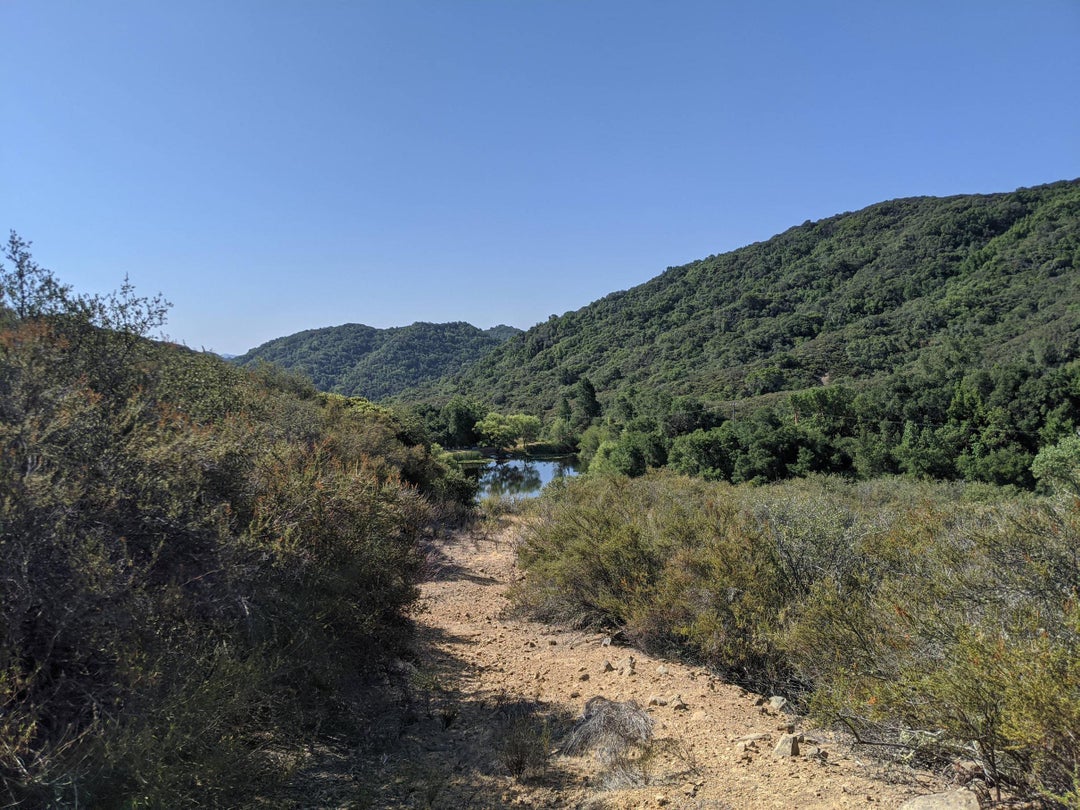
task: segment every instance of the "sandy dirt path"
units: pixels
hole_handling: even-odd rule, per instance
[[[896,808],[907,798],[947,788],[929,775],[861,760],[829,732],[808,728],[801,719],[761,703],[762,697],[718,680],[701,668],[658,659],[625,647],[607,645],[603,636],[563,630],[507,616],[506,588],[521,576],[513,560],[513,526],[493,536],[461,533],[434,542],[429,549],[429,571],[417,617],[422,657],[411,676],[418,695],[389,752],[345,769],[364,777],[340,774],[335,806],[465,808],[534,807],[577,808]],[[571,757],[557,753],[560,737],[581,714],[587,700],[598,696],[614,701],[637,701],[654,720],[656,737],[645,765],[631,760],[629,770],[610,766],[594,753]],[[531,769],[518,779],[511,775],[514,751],[550,752],[546,767]],[[791,728],[802,737],[799,756],[776,756],[774,746]],[[550,742],[542,735],[545,725],[551,732]]]

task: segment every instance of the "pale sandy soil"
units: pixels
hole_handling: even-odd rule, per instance
[[[512,526],[496,535],[460,534],[432,543],[428,580],[423,586],[419,623],[421,659],[411,675],[416,695],[407,721],[385,730],[388,747],[380,755],[343,751],[317,751],[303,797],[296,804],[313,807],[464,808],[537,807],[576,808],[895,808],[912,796],[949,788],[934,776],[858,757],[829,731],[810,728],[801,718],[758,705],[761,697],[716,679],[702,668],[657,659],[625,647],[605,646],[603,636],[557,629],[507,616],[506,587],[521,576],[514,563]],[[593,753],[573,757],[552,753],[546,767],[515,779],[506,767],[508,730],[514,717],[530,716],[537,732],[525,740],[540,746],[543,721],[552,729],[551,750],[556,752],[562,735],[593,696],[642,704],[655,722],[657,738],[647,768],[630,770],[648,781],[641,786],[611,788],[611,770]],[[772,751],[789,724],[804,735],[803,753],[816,746],[823,754],[782,759]],[[634,675],[626,673],[626,657],[635,657]],[[658,697],[665,705],[648,705]]]

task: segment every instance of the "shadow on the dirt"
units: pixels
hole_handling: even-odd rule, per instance
[[[532,806],[537,800],[550,807],[562,807],[569,793],[580,796],[586,777],[567,768],[568,760],[554,756],[558,742],[572,726],[576,718],[554,703],[476,686],[484,671],[452,652],[474,641],[421,622],[417,629],[417,659],[412,663],[399,662],[383,677],[382,703],[359,730],[325,737],[322,743],[307,751],[284,792],[255,806],[293,808],[451,808],[455,810]],[[443,575],[473,578],[468,572],[448,564]]]
[[[490,576],[475,574],[451,559],[440,545],[433,543],[423,545],[422,550],[424,557],[424,580],[433,582],[461,580],[480,585],[490,585],[497,584],[498,580]],[[475,540],[471,542],[483,542]]]

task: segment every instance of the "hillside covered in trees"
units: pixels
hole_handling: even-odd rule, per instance
[[[797,226],[765,242],[670,269],[646,283],[535,326],[441,384],[439,390],[491,397],[496,404],[552,410],[579,376],[588,375],[605,401],[633,388],[722,400],[820,385],[823,377],[836,381],[874,377],[909,364],[930,349],[948,344],[971,349],[986,362],[1014,360],[1028,351],[1073,357],[1078,351],[1080,316],[1080,180],[998,194],[901,199]]]
[[[671,269],[647,283],[539,324],[460,372],[402,398],[437,407],[455,397],[487,402],[502,410],[545,415],[549,439],[607,459],[617,472],[639,473],[647,467],[670,465],[682,471],[731,481],[770,480],[813,472],[853,473],[866,477],[891,473],[1031,485],[1030,464],[1039,448],[1071,432],[1080,419],[1080,183],[1074,180],[999,194],[896,200],[795,227],[765,242]]]
[[[232,360],[240,366],[252,366],[262,362],[272,363],[286,370],[300,372],[311,378],[320,390],[378,400],[456,372],[463,366],[481,358],[521,331],[510,326],[497,326],[485,331],[463,322],[437,324],[418,322],[409,326],[380,329],[360,324],[348,324],[304,331],[269,341]]]

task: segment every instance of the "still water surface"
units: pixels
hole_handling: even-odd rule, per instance
[[[544,485],[556,478],[576,475],[578,471],[575,457],[545,460],[533,459],[510,459],[497,462],[493,461],[479,471],[479,489],[478,498],[482,499],[491,496],[506,498],[527,498],[537,496]]]

